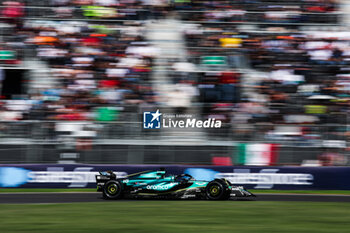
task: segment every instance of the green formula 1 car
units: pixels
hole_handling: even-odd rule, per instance
[[[166,171],[162,170],[156,171],[146,171],[130,175],[123,178],[117,178],[113,172],[99,172],[99,175],[96,175],[97,186],[97,190],[102,192],[105,199],[138,198],[153,198],[176,199],[197,199],[220,200],[224,200],[237,197],[254,197],[256,196],[240,186],[233,186],[231,183],[224,179],[215,179],[209,182],[196,180],[191,176],[187,174],[175,175],[166,175]]]

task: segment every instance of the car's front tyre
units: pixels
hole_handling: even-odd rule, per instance
[[[222,180],[217,179],[208,183],[205,190],[206,196],[209,200],[225,200],[229,199],[230,195],[230,191],[228,186],[227,183]]]
[[[123,187],[121,182],[117,180],[111,180],[107,182],[106,183],[103,188],[103,197],[107,199],[118,199],[122,198],[123,191]]]

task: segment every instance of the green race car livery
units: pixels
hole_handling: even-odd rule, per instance
[[[129,175],[123,178],[117,178],[113,172],[101,172],[96,176],[97,190],[102,192],[104,198],[109,199],[134,198],[157,198],[180,199],[198,199],[221,200],[237,197],[252,197],[256,196],[240,186],[234,186],[228,181],[224,179],[215,179],[209,182],[196,180],[190,175],[186,174],[176,175],[166,175],[164,168],[157,171],[146,171]]]

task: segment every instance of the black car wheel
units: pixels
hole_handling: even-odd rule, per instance
[[[224,181],[220,180],[216,180],[209,182],[206,188],[206,195],[208,199],[213,200],[225,200],[229,198],[230,196],[230,190],[229,190],[227,185]]]
[[[105,198],[112,199],[120,199],[122,196],[123,187],[120,181],[114,180],[110,180],[112,181],[108,181],[104,186],[103,191],[103,195]]]

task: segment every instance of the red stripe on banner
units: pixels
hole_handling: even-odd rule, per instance
[[[277,144],[271,144],[271,149],[270,164],[268,165],[272,165],[272,166],[277,164],[278,156],[279,149],[279,145]]]

